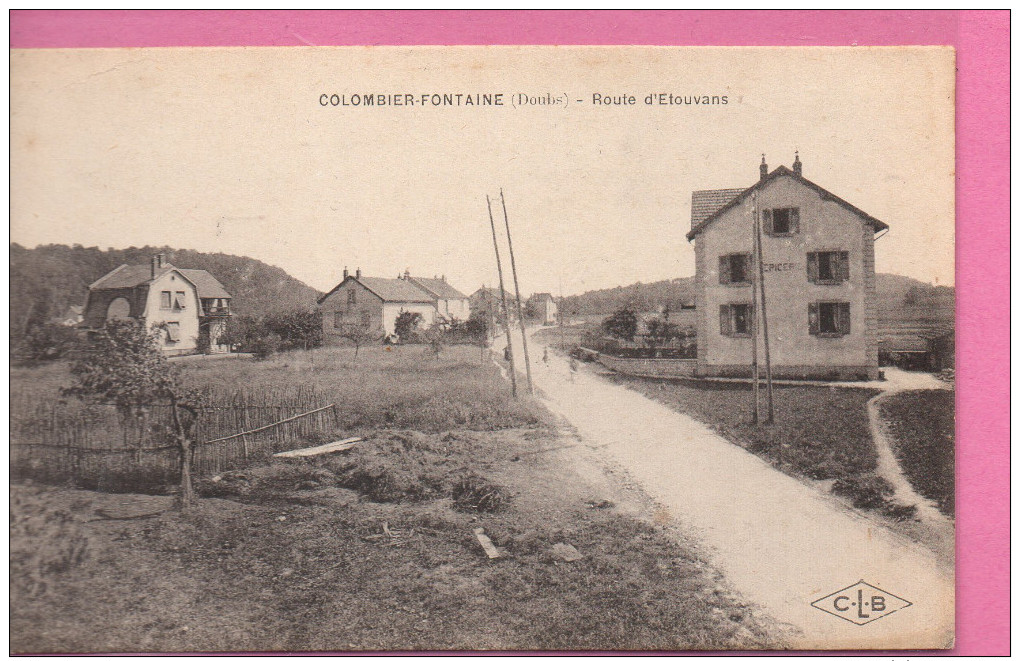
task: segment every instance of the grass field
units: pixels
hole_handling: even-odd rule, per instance
[[[537,401],[512,400],[495,364],[480,362],[477,348],[450,348],[438,359],[425,359],[418,347],[371,348],[353,362],[353,349],[329,349],[281,354],[263,362],[241,359],[198,361],[181,364],[189,381],[218,387],[314,385],[336,396],[350,429],[361,429],[366,439],[344,455],[271,462],[200,480],[201,504],[187,513],[172,511],[170,497],[96,492],[22,484],[11,487],[11,651],[27,653],[139,651],[453,649],[702,649],[781,647],[777,627],[733,595],[690,543],[654,523],[652,505],[619,483],[556,429]],[[12,369],[12,385],[52,397],[66,378],[66,369],[51,364],[35,372]],[[505,557],[487,560],[472,531],[482,526]],[[584,557],[567,563],[552,550],[556,543],[571,543]]]
[[[896,394],[880,402],[882,416],[886,420],[893,438],[894,451],[901,467],[914,488],[921,494],[937,503],[942,512],[952,517],[955,513],[955,390],[929,390],[925,391],[908,391]]]
[[[878,509],[894,518],[911,518],[914,510],[894,505],[890,500],[892,486],[876,474],[877,456],[870,432],[865,403],[879,391],[869,389],[809,386],[776,386],[774,390],[775,422],[771,425],[755,425],[752,418],[753,398],[751,386],[743,383],[674,381],[656,380],[615,374],[607,378],[640,392],[704,423],[732,442],[764,458],[777,468],[791,475],[832,482],[829,488],[861,509]]]
[[[177,362],[187,383],[196,387],[211,387],[222,392],[269,387],[283,390],[313,386],[339,405],[342,428],[354,432],[383,428],[409,428],[424,431],[438,431],[452,428],[495,429],[541,424],[549,419],[546,411],[532,400],[512,400],[509,386],[500,379],[498,368],[489,360],[481,361],[479,348],[462,345],[446,347],[438,360],[425,354],[423,347],[414,345],[397,347],[363,346],[355,360],[353,347],[325,347],[311,350],[279,353],[264,361],[256,361],[248,357]],[[17,367],[10,370],[11,389],[34,398],[58,398],[60,388],[69,384],[71,379],[66,362],[32,368]]]

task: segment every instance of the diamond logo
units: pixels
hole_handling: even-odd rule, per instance
[[[913,605],[910,602],[861,580],[857,583],[846,587],[811,603],[813,607],[857,625],[863,626]]]

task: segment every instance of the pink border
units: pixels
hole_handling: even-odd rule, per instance
[[[254,11],[11,11],[10,34],[12,48],[463,44],[819,45],[954,45],[958,55],[957,121],[958,397],[958,629],[956,655],[1003,655],[1009,653],[1009,319],[1002,302],[1009,300],[1009,13],[1005,11],[694,11],[690,12],[578,11],[336,11]]]

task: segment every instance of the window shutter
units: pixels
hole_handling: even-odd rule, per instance
[[[773,234],[773,217],[771,209],[765,209],[762,211],[763,217],[763,229],[765,233],[769,234]]]
[[[731,327],[731,322],[730,305],[720,305],[720,333],[725,336],[728,336],[732,334]]]
[[[729,284],[731,280],[730,260],[728,255],[719,256],[719,280],[720,284]]]
[[[809,333],[812,335],[818,335],[820,332],[819,307],[818,303],[810,303],[808,307],[809,309]]]
[[[799,232],[799,208],[792,208],[789,213],[790,221],[790,233],[795,234]]]
[[[809,252],[807,255],[807,278],[809,282],[816,283],[819,277],[818,260],[818,252]]]
[[[845,335],[850,333],[850,303],[838,303],[838,326],[840,333]]]
[[[849,256],[847,251],[837,252],[838,256],[838,263],[837,280],[844,281],[849,281]]]

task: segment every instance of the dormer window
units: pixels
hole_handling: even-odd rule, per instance
[[[799,208],[776,208],[763,210],[763,228],[766,234],[773,236],[787,236],[799,233]]]

